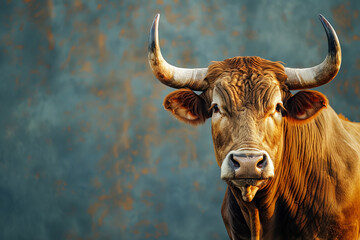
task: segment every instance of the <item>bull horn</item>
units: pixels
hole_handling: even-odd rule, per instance
[[[204,79],[207,73],[208,68],[180,68],[173,66],[166,62],[162,56],[159,44],[158,33],[158,27],[160,15],[158,13],[155,17],[150,30],[148,50],[148,58],[150,66],[155,76],[164,84],[170,87],[175,88],[189,88],[193,90],[206,90],[208,87],[208,83]]]
[[[316,66],[309,68],[304,68],[300,69],[294,68],[285,68],[285,72],[288,77],[286,83],[290,90],[295,90],[299,89],[312,88],[320,86],[329,82],[336,76],[340,68],[341,62],[341,49],[339,41],[337,35],[335,31],[329,22],[321,15],[318,16],[325,30],[327,36],[328,44],[328,53],[324,61],[320,64]]]

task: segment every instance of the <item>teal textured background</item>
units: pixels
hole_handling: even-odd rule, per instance
[[[340,0],[318,1],[259,0],[219,1],[212,0],[186,1],[177,0],[137,1],[105,0],[101,1],[83,0],[66,1],[54,0],[0,0],[0,227],[0,239],[195,239],[226,239],[227,235],[221,219],[220,208],[226,185],[220,179],[220,172],[214,157],[209,122],[196,128],[179,122],[162,108],[162,99],[172,90],[159,83],[152,74],[147,61],[147,44],[149,28],[156,13],[161,13],[160,36],[163,55],[170,63],[183,67],[205,67],[212,61],[240,55],[258,56],[275,61],[283,61],[288,67],[307,67],[320,63],[326,55],[327,43],[325,34],[317,15],[321,13],[331,22],[338,34],[342,47],[343,62],[338,77],[329,84],[316,89],[326,94],[333,108],[353,121],[360,121],[360,15],[360,0],[344,1]]]

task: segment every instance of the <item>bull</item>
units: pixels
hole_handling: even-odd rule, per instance
[[[275,62],[256,57],[236,57],[213,63],[206,68],[179,68],[167,63],[160,51],[158,35],[159,13],[154,19],[150,32],[148,51],[148,59],[152,70],[157,79],[167,86],[179,89],[167,95],[164,100],[164,107],[180,120],[193,125],[198,125],[211,117],[212,135],[216,160],[221,170],[221,177],[228,185],[220,211],[230,239],[360,239],[360,125],[349,121],[339,116],[330,106],[328,100],[322,93],[308,89],[320,86],[331,81],[339,71],[341,63],[341,48],[335,31],[328,21],[320,14],[319,18],[327,34],[328,52],[323,62],[313,67],[300,69],[284,67],[281,62]],[[299,90],[295,95],[290,90]],[[202,92],[197,95],[194,90]]]

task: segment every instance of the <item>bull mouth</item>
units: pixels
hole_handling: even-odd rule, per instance
[[[226,182],[232,186],[239,189],[240,190],[242,195],[242,199],[246,202],[251,202],[255,196],[258,190],[262,189],[268,182],[271,178],[238,178],[236,179],[228,179]]]
[[[238,178],[234,179],[230,179],[228,180],[227,181],[232,183],[234,186],[239,188],[248,185],[252,186],[256,186],[260,188],[261,188],[267,183],[270,178]]]

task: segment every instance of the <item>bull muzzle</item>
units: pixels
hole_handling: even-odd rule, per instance
[[[221,177],[223,180],[240,189],[242,193],[243,200],[249,202],[253,199],[257,191],[266,184],[267,180],[274,177],[274,165],[269,155],[266,151],[254,150],[237,150],[235,151],[230,151],[225,158],[221,166]]]

